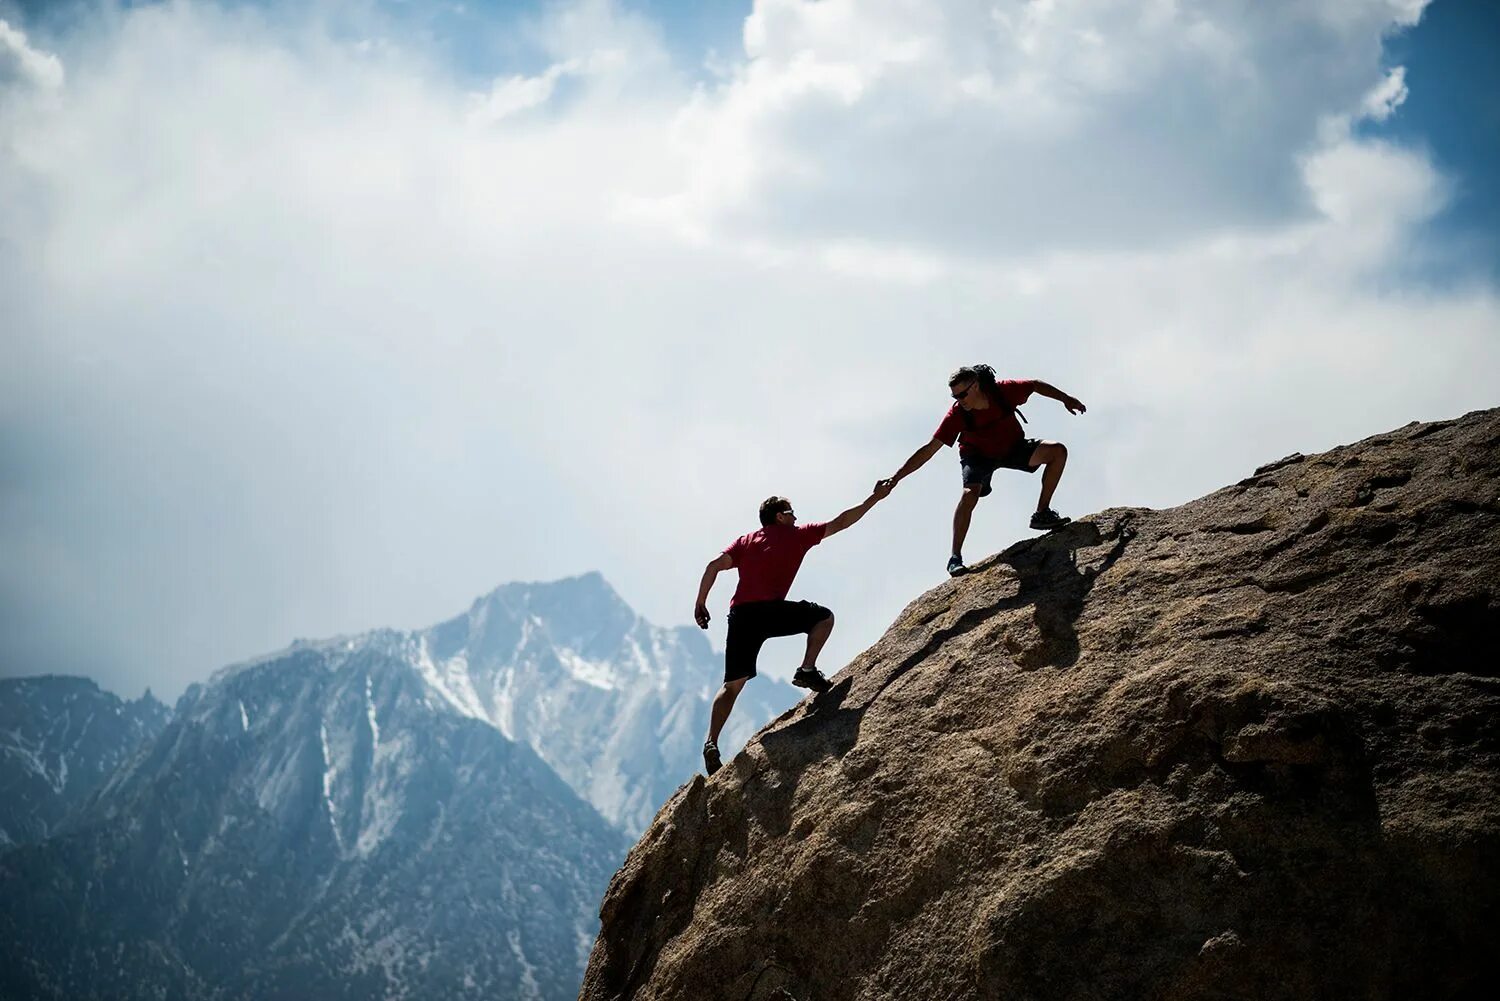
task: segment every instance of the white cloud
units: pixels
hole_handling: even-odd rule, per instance
[[[1450,274],[1442,294],[1409,282],[1417,226],[1441,205],[1449,184],[1421,153],[1353,138],[1348,123],[1382,85],[1381,34],[1418,11],[1384,4],[1269,5],[760,2],[746,25],[747,55],[722,83],[695,84],[676,73],[654,26],[608,2],[562,5],[527,30],[540,61],[501,69],[485,94],[452,79],[408,42],[343,45],[309,23],[194,4],[129,9],[68,57],[69,80],[46,97],[15,87],[0,108],[0,291],[9,307],[1,397],[0,549],[25,555],[0,569],[11,663],[155,677],[163,690],[294,636],[435,621],[494,583],[601,568],[651,618],[683,623],[702,562],[749,525],[763,495],[788,492],[804,517],[832,516],[931,434],[954,365],[987,358],[1009,373],[1044,377],[1085,398],[1091,413],[1072,419],[1047,400],[1028,408],[1035,434],[1066,439],[1075,451],[1058,503],[1074,515],[1112,504],[1179,502],[1280,455],[1491,402],[1499,309],[1492,288]],[[945,453],[860,526],[810,557],[799,588],[841,611],[832,664],[872,639],[904,602],[941,573],[957,468]],[[977,513],[970,553],[993,550],[1021,535],[1035,483],[1014,478]]]
[[[12,82],[43,89],[54,89],[62,86],[65,76],[63,64],[55,55],[37,50],[28,44],[27,36],[3,19],[0,19],[0,88]]]
[[[478,102],[476,113],[482,121],[492,123],[543,104],[552,96],[558,81],[565,74],[575,72],[578,67],[574,61],[551,65],[543,74],[535,76],[512,75],[495,80],[488,95]]]
[[[1088,0],[1078,3],[896,0],[767,0],[757,5],[745,28],[747,60],[727,85],[704,92],[684,111],[677,134],[693,180],[660,207],[689,233],[714,229],[733,239],[760,237],[878,240],[960,253],[1026,256],[1050,250],[1161,245],[1212,229],[1294,219],[1308,210],[1293,156],[1315,144],[1322,119],[1354,111],[1379,76],[1381,36],[1414,17],[1410,3],[1225,4]]]
[[[63,63],[50,53],[45,53],[27,44],[26,33],[20,32],[0,17],[0,88],[15,83],[44,90],[54,90],[64,85]]]
[[[1389,70],[1383,80],[1364,97],[1361,109],[1363,116],[1376,121],[1384,121],[1394,114],[1408,96],[1409,92],[1405,82],[1405,67],[1397,66]]]

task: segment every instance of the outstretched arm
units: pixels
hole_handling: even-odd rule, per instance
[[[945,443],[935,437],[915,451],[892,477],[882,482],[888,485],[891,490],[904,478],[917,470],[933,457],[941,448],[945,447]]]
[[[885,481],[878,481],[871,493],[862,503],[843,512],[825,525],[824,539],[851,526],[858,521],[880,500],[889,495],[892,487]]]
[[[734,566],[733,560],[727,553],[723,553],[706,565],[701,581],[695,606],[694,618],[700,628],[706,629],[710,620],[710,616],[706,606],[707,597],[719,573]]]
[[[1086,412],[1086,406],[1079,400],[1045,382],[1036,381],[1034,391],[1039,394],[1057,400],[1062,403],[1069,412],[1075,414]]]

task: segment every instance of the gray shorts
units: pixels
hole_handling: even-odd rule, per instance
[[[1006,468],[1033,474],[1039,466],[1031,466],[1030,460],[1036,448],[1043,443],[1040,439],[1023,438],[1004,455],[998,458],[991,458],[975,454],[960,457],[963,486],[981,485],[980,497],[986,496],[992,491],[991,479],[995,469]]]

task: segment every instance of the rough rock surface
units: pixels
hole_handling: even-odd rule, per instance
[[[148,691],[138,700],[123,700],[86,678],[61,676],[0,679],[0,847],[46,839],[74,810],[81,809],[112,773],[165,728],[172,712]]]
[[[1320,455],[1287,457],[1208,497],[1171,510],[1114,509],[1016,546],[912,602],[882,639],[837,675],[834,689],[778,718],[712,780],[694,779],[665,805],[611,884],[581,997],[741,1001],[871,999],[1467,998],[1486,994],[1500,976],[1495,940],[1500,892],[1500,410],[1407,427]]]

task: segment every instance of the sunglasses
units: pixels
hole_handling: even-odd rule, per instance
[[[961,390],[954,391],[951,395],[954,400],[961,400],[968,395],[971,390],[973,389],[975,384],[971,382]]]

